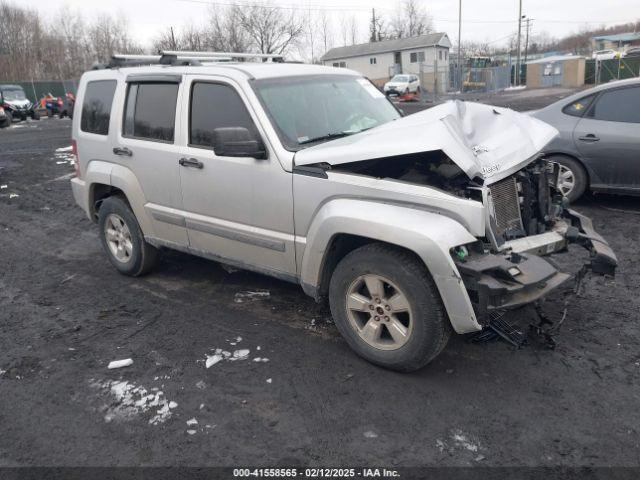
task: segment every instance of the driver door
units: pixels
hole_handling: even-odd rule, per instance
[[[227,260],[238,265],[286,278],[296,278],[294,244],[292,182],[291,174],[283,170],[268,142],[244,93],[238,86],[225,78],[192,75],[185,78],[184,104],[189,104],[183,112],[183,123],[186,127],[186,145],[183,150],[180,175],[184,215],[191,249],[215,259]],[[267,159],[216,155],[213,148],[213,130],[225,127],[244,127],[263,140],[267,151]]]

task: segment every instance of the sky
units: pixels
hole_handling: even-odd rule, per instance
[[[77,9],[88,18],[100,12],[123,13],[128,17],[133,37],[147,47],[157,32],[170,26],[177,28],[185,24],[202,24],[207,16],[208,4],[262,4],[265,0],[18,0],[17,4],[34,8],[44,13],[55,12],[64,5]],[[561,37],[585,26],[596,27],[604,24],[608,26],[640,19],[640,0],[522,0],[523,8],[522,13],[532,19],[531,35],[545,31],[553,37]],[[508,37],[517,30],[518,0],[462,0],[462,40],[489,42],[496,46],[504,45]],[[288,9],[297,7],[314,10],[328,10],[336,25],[336,43],[339,36],[337,25],[341,17],[355,15],[360,27],[360,35],[365,42],[372,7],[376,8],[377,12],[390,17],[402,0],[269,0],[270,5],[279,5]],[[436,31],[446,32],[455,44],[458,33],[458,0],[417,0],[424,5],[433,19]]]

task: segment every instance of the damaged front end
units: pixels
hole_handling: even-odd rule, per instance
[[[594,229],[590,219],[569,208],[567,200],[555,188],[559,165],[539,159],[512,175],[486,186],[469,186],[481,196],[486,209],[486,238],[472,245],[457,247],[452,254],[469,294],[480,323],[486,325],[495,317],[495,313],[521,307],[538,301],[569,280],[572,276],[560,271],[552,261],[542,257],[567,250],[568,244],[578,244],[590,251],[590,258],[583,270],[604,275],[614,275],[617,262],[616,256],[607,243]]]

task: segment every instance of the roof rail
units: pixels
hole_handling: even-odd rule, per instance
[[[220,52],[206,51],[202,52],[194,51],[171,51],[163,50],[158,53],[164,56],[174,56],[179,58],[204,59],[220,58],[231,59],[255,59],[270,60],[273,62],[284,63],[284,56],[280,54],[250,53],[230,52]]]
[[[94,64],[93,70],[140,66],[147,65],[200,66],[204,62],[218,62],[233,61],[234,59],[257,58],[280,63],[284,62],[284,56],[276,54],[256,54],[244,53],[210,52],[176,51],[160,51],[158,55],[120,54],[113,54],[108,64]]]

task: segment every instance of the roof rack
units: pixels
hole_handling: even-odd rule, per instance
[[[111,59],[108,64],[95,64],[91,69],[104,69],[139,66],[146,65],[163,65],[200,66],[204,62],[224,62],[232,61],[236,59],[259,59],[279,63],[284,63],[284,56],[277,54],[254,54],[248,53],[214,52],[176,51],[160,51],[158,55],[116,54],[112,55]]]
[[[221,58],[230,59],[260,59],[280,63],[284,63],[284,56],[280,54],[249,53],[231,52],[220,52],[206,51],[202,52],[194,51],[170,51],[164,50],[159,52],[162,56],[182,58],[199,59],[217,59]]]

